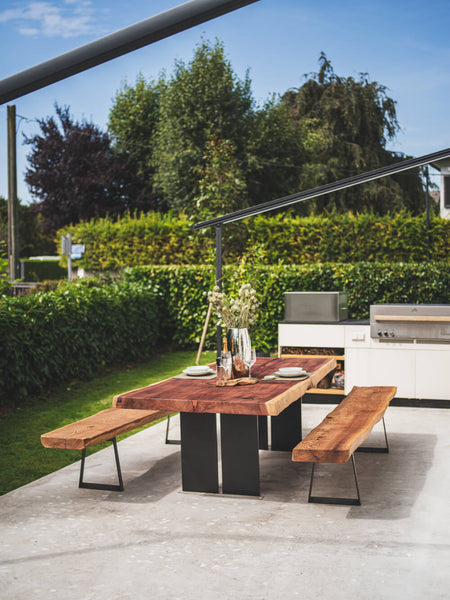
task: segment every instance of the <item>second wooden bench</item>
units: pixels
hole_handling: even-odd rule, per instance
[[[308,498],[308,502],[314,502],[330,504],[359,505],[361,504],[354,454],[355,450],[371,452],[389,452],[384,416],[388,405],[397,392],[397,387],[388,387],[376,386],[374,387],[354,387],[348,396],[316,427],[292,450],[292,458],[293,462],[312,462],[312,470]],[[351,458],[357,494],[357,498],[341,498],[318,496],[313,496],[312,491],[315,468],[315,463],[346,463]],[[386,446],[378,448],[368,447],[360,447],[363,441],[368,437],[374,426],[381,419],[383,423]]]

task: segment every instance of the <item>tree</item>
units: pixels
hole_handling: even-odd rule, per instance
[[[286,104],[273,96],[261,108],[256,111],[252,120],[252,126],[247,143],[247,156],[246,173],[247,185],[251,205],[257,204],[300,191],[300,176],[304,165],[313,150],[325,143],[316,129],[311,129],[309,119],[296,120],[292,119]]]
[[[169,206],[177,211],[190,209],[199,193],[199,174],[205,166],[205,148],[208,141],[215,135],[217,139],[228,140],[233,144],[236,160],[240,163],[244,162],[246,142],[253,111],[253,104],[248,73],[244,80],[240,81],[233,72],[230,63],[225,59],[223,45],[218,41],[213,45],[203,41],[196,49],[193,60],[186,66],[183,61],[176,62],[174,72],[169,80],[162,79],[160,83],[160,105],[154,145],[153,162],[155,169],[155,184],[164,194]]]
[[[134,88],[126,83],[116,94],[113,105],[109,113],[108,129],[112,136],[113,147],[117,152],[128,156],[131,162],[135,167],[137,174],[143,178],[149,194],[152,194],[153,183],[155,168],[152,162],[152,152],[156,127],[159,115],[160,93],[160,84],[152,81],[146,82],[141,73],[137,78]]]
[[[199,221],[237,210],[247,205],[247,196],[245,180],[234,155],[234,146],[230,141],[218,139],[214,134],[211,139],[206,142],[205,163],[199,182],[199,194],[195,199],[193,211],[188,214],[193,219]]]
[[[215,177],[208,162],[219,160],[225,170],[238,173],[238,180],[245,184],[245,193],[221,204],[238,208],[257,204],[399,161],[400,157],[387,150],[386,146],[399,129],[394,102],[387,94],[387,89],[361,73],[359,79],[338,77],[325,55],[321,54],[319,73],[310,74],[300,88],[288,90],[281,98],[273,96],[260,107],[256,107],[252,95],[249,74],[241,81],[235,74],[220,42],[203,41],[196,47],[191,63],[176,62],[171,76],[161,75],[158,81],[146,82],[140,74],[134,86],[125,85],[117,94],[110,113],[109,126],[116,151],[125,153],[145,180],[148,193],[152,192],[157,211],[169,208],[192,215],[199,210],[194,205],[200,201],[203,211],[213,210],[214,200],[205,190]],[[303,214],[322,209],[384,212],[407,208],[418,213],[424,204],[423,187],[418,173],[408,172],[295,206],[295,210]],[[226,165],[227,159],[219,142],[225,142],[231,150],[234,166]],[[222,201],[217,199],[215,211]],[[216,140],[214,147],[207,145]],[[214,159],[210,152],[217,152]]]
[[[388,96],[386,87],[369,79],[367,73],[360,73],[359,79],[338,77],[326,55],[322,53],[319,60],[320,72],[307,75],[307,80],[300,88],[289,90],[284,94],[282,100],[287,106],[293,120],[297,122],[307,119],[323,140],[323,144],[318,146],[304,166],[300,181],[303,189],[342,179],[358,173],[389,165],[400,160],[399,156],[386,149],[386,143],[394,138],[399,129],[394,100]],[[418,172],[405,176],[383,179],[355,188],[351,188],[315,202],[322,207],[358,210],[368,209],[377,212],[385,212],[405,207],[417,212],[423,202],[423,187]]]
[[[96,125],[84,121],[80,123],[73,121],[69,113],[69,107],[62,108],[55,104],[55,110],[59,121],[59,125],[52,116],[38,121],[42,133],[29,138],[25,137],[25,143],[30,145],[32,149],[28,156],[29,166],[25,178],[32,194],[40,200],[36,208],[42,216],[45,231],[53,231],[65,225],[100,216],[120,214],[128,210],[153,208],[141,178],[137,174],[126,155],[114,153],[109,135],[101,131]]]
[[[170,208],[192,214],[194,204],[205,192],[200,190],[200,178],[208,167],[207,163],[209,155],[205,149],[212,139],[223,140],[232,148],[233,160],[247,191],[237,208],[266,201],[298,190],[299,171],[307,155],[304,146],[311,138],[309,128],[292,120],[285,104],[273,97],[260,108],[255,108],[248,72],[243,82],[236,76],[225,56],[223,45],[218,41],[214,44],[204,41],[195,49],[193,59],[188,65],[178,60],[170,77],[162,74],[158,82],[147,83],[141,74],[132,88],[126,84],[116,96],[110,115],[108,129],[112,132],[115,148],[128,154],[139,166],[139,172],[144,174],[148,185],[152,186],[159,200],[164,199]]]
[[[53,254],[55,247],[53,238],[50,234],[45,235],[42,230],[42,220],[39,214],[36,214],[35,205],[24,205],[19,200],[18,205],[19,247],[19,257],[25,257],[35,255],[40,255]],[[8,201],[4,198],[0,196],[0,241],[1,247],[7,248],[8,240]]]

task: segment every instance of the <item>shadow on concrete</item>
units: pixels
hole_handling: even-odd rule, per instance
[[[356,453],[355,458],[362,505],[349,508],[348,518],[375,519],[403,519],[409,516],[412,508],[425,484],[428,471],[432,465],[437,436],[426,434],[388,433],[390,452],[386,454],[372,453]],[[276,502],[292,502],[302,504],[307,503],[311,471],[311,465],[307,463],[292,463],[287,460],[289,453],[277,453],[265,452],[261,465],[261,488],[264,499]],[[356,492],[353,471],[350,462],[342,464],[318,464],[315,472],[313,494],[321,496],[342,497],[356,497]],[[384,446],[384,434],[376,432],[372,434],[365,444],[372,446]],[[334,506],[328,506],[329,510],[333,510]]]
[[[124,481],[125,491],[120,493],[114,492],[110,493],[106,500],[114,502],[141,503],[146,503],[157,502],[169,494],[180,488],[181,484],[181,465],[180,450],[173,453],[157,461],[145,472],[138,477],[132,478],[132,469],[128,465],[124,470]]]
[[[396,433],[389,435],[388,431],[390,450],[389,454],[357,454],[356,459],[362,502],[362,507],[354,507],[349,511],[348,518],[383,519],[403,519],[409,516],[413,507],[425,485],[428,472],[432,466],[437,436],[429,434],[402,434]],[[355,508],[363,508],[360,512]]]

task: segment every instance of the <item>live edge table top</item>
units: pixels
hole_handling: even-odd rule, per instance
[[[336,359],[332,357],[292,357],[287,358],[258,358],[251,371],[251,375],[259,380],[257,384],[227,387],[216,387],[216,379],[188,379],[174,377],[164,381],[118,395],[114,399],[114,406],[125,408],[166,410],[171,412],[210,413],[277,416],[287,407],[306,393],[309,388],[316,387],[320,380],[336,367]],[[291,380],[293,379],[261,381],[265,376],[272,374],[282,367],[301,367],[310,374],[305,380]]]

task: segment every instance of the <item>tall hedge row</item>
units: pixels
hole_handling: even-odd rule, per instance
[[[262,266],[254,269],[253,284],[257,287],[261,302],[258,320],[251,333],[253,342],[261,349],[269,350],[277,347],[277,325],[284,317],[284,291],[347,291],[349,300],[349,319],[369,319],[370,304],[379,303],[450,303],[450,263],[413,264],[409,263],[372,263],[362,262],[354,264],[329,263],[309,265]],[[130,269],[126,275],[129,280],[135,282],[153,282],[164,295],[164,321],[168,327],[169,336],[176,347],[193,347],[199,342],[208,308],[204,293],[214,285],[214,271],[212,267],[202,266],[148,266]],[[215,331],[212,323],[209,328],[206,340],[207,347],[215,348]],[[234,267],[229,266],[224,268],[224,290],[234,275]]]
[[[280,260],[294,264],[307,264],[313,262],[330,262],[351,263],[363,261],[394,262],[421,262],[427,258],[427,247],[429,243],[429,259],[436,261],[447,261],[450,255],[450,220],[433,217],[427,233],[425,218],[402,213],[394,216],[381,217],[369,214],[354,215],[350,214],[325,217],[300,217],[287,213],[274,216],[263,215],[225,226],[223,230],[223,245],[226,256],[230,259],[259,247],[264,247],[267,264],[275,264]],[[59,232],[58,236],[70,232],[75,242],[85,244],[86,250],[78,264],[88,270],[116,270],[126,266],[134,266],[146,264],[199,264],[211,262],[214,252],[214,230],[193,231],[191,222],[187,218],[149,213],[133,216],[127,215],[114,221],[106,218],[76,225]]]
[[[0,354],[0,402],[4,404],[14,403],[26,396],[39,393],[60,382],[69,381],[74,378],[89,379],[99,367],[151,355],[160,343],[161,325],[161,300],[157,293],[144,282],[138,283],[124,282],[99,287],[82,284],[70,284],[57,291],[16,298],[4,297],[0,299],[0,342],[2,350]]]
[[[214,285],[214,269],[209,266],[149,266],[128,269],[119,282],[100,285],[94,282],[67,284],[56,291],[18,298],[0,298],[0,402],[16,402],[30,394],[38,393],[58,382],[90,377],[98,367],[148,356],[163,347],[196,348],[201,335],[207,311],[207,301],[204,294]],[[284,291],[347,291],[349,299],[349,317],[357,319],[368,318],[370,303],[450,303],[450,262],[421,264],[399,263],[362,263],[353,264],[328,263],[311,265],[263,266],[253,268],[251,282],[257,287],[261,302],[258,321],[251,332],[252,340],[263,351],[277,347],[277,325],[284,317]],[[224,268],[224,290],[235,279],[234,266]],[[214,319],[207,333],[206,348],[215,348]]]

